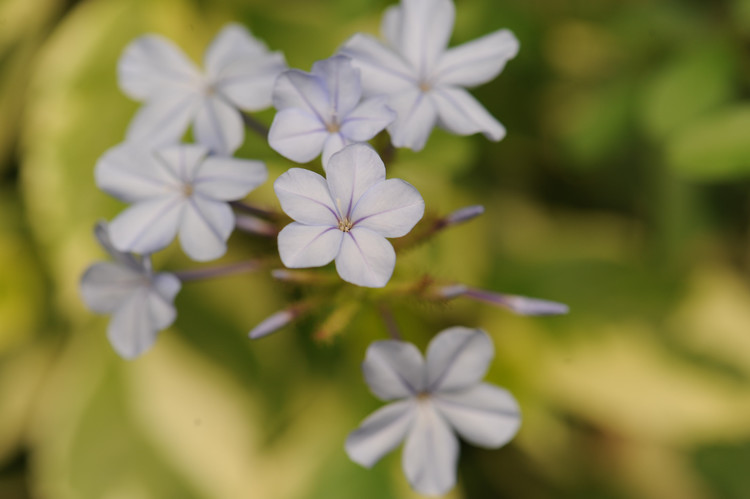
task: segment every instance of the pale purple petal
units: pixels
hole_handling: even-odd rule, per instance
[[[479,301],[508,309],[517,314],[533,316],[558,315],[568,313],[569,309],[567,305],[561,303],[540,299],[514,295],[503,294],[485,290],[473,288],[467,288],[462,294],[467,297]]]
[[[296,69],[292,69],[282,73],[276,81],[273,92],[273,105],[278,110],[293,108],[303,109],[315,115],[321,123],[325,123],[331,111],[330,106],[329,94],[322,79],[314,75]]]
[[[387,340],[374,342],[368,347],[365,359],[362,365],[364,377],[372,393],[382,400],[390,400],[409,397],[415,397],[423,391],[426,385],[424,361],[423,356],[413,344],[394,340]]]
[[[148,153],[146,147],[137,147],[128,143],[109,149],[98,161],[95,168],[95,180],[97,187],[121,200],[130,203],[164,195],[169,192],[170,186],[177,186],[177,180],[172,173],[158,164],[152,154]]]
[[[463,439],[477,446],[488,448],[497,448],[509,442],[517,432],[520,426],[521,416],[518,404],[512,395],[506,390],[487,383],[482,383],[462,391],[440,392],[432,394],[431,399],[437,409]]]
[[[197,142],[207,147],[214,152],[223,155],[230,156],[239,148],[244,139],[244,125],[239,111],[216,96],[205,97],[196,114],[193,132]]]
[[[360,72],[352,66],[350,57],[339,55],[313,63],[312,74],[318,77],[323,83],[328,92],[329,102],[328,113],[333,112],[338,116],[346,116],[359,103],[362,93],[360,82]]]
[[[157,273],[152,278],[152,287],[164,300],[172,304],[181,287],[181,281],[174,275],[170,273]],[[170,324],[157,320],[156,325],[160,328],[165,328]]]
[[[341,48],[339,52],[352,58],[352,65],[361,70],[361,82],[363,90],[366,96],[398,93],[417,87],[417,75],[414,69],[410,67],[402,57],[373,37],[365,34],[354,34]]]
[[[273,314],[265,319],[251,330],[248,335],[252,339],[257,339],[268,335],[289,324],[296,316],[291,309],[284,309]]]
[[[185,201],[180,193],[135,203],[118,215],[109,225],[110,236],[113,244],[119,251],[128,251],[141,254],[152,253],[166,247],[174,238],[178,229]]]
[[[418,89],[414,89],[400,94],[392,95],[388,101],[388,106],[397,113],[397,118],[388,128],[393,145],[397,147],[408,147],[415,151],[422,150],[437,120],[437,110],[432,100],[423,92]]]
[[[488,335],[480,329],[472,329],[464,327],[453,327],[442,331],[430,342],[426,356],[426,362],[428,377],[428,386],[430,392],[464,389],[479,382],[484,376],[494,355],[494,346]]]
[[[342,150],[349,143],[341,133],[330,133],[324,142],[321,160],[325,170],[332,155]]]
[[[359,199],[367,190],[385,179],[385,167],[379,156],[368,144],[354,144],[346,147],[332,156],[326,166],[327,181],[334,204],[342,216],[348,216]]]
[[[203,146],[194,144],[182,144],[174,146],[163,147],[153,151],[152,155],[160,168],[168,172],[178,182],[178,186],[181,190],[186,185],[191,183],[204,160],[208,152],[207,148]]]
[[[179,232],[179,237],[182,248],[189,257],[196,261],[206,261],[215,259],[223,255],[226,251],[226,242],[234,226],[234,214],[227,203],[213,200],[197,195],[193,195],[187,200],[180,225]]]
[[[117,69],[119,86],[125,94],[136,100],[144,100],[158,97],[162,98],[165,94],[176,91],[183,94],[187,91],[193,92],[200,88],[201,80],[200,72],[178,47],[169,40],[157,35],[145,35],[136,39],[127,46],[119,60]]]
[[[146,268],[150,269],[150,261],[147,256],[141,257],[130,253],[117,250],[112,243],[109,234],[109,228],[106,221],[101,220],[95,225],[94,232],[95,238],[102,248],[115,260],[120,264],[125,266],[137,272],[141,272]]]
[[[289,268],[302,268],[323,266],[331,262],[339,252],[342,240],[343,232],[334,227],[304,225],[297,222],[293,222],[282,229],[278,236],[279,254],[284,265]]]
[[[441,86],[433,89],[429,95],[436,105],[439,117],[439,123],[441,127],[457,135],[468,135],[481,132],[490,140],[499,141],[505,136],[506,130],[475,98],[464,89],[456,87]]]
[[[346,281],[360,286],[371,287],[384,287],[392,275],[395,264],[396,255],[392,246],[384,237],[368,229],[356,227],[344,235],[339,253],[336,259],[336,268],[341,278]]]
[[[158,294],[144,286],[134,292],[114,313],[107,329],[107,336],[115,351],[122,357],[126,359],[132,359],[142,354],[152,346],[159,330],[171,325],[176,317],[176,311],[172,303],[166,301]]]
[[[452,0],[402,0],[401,7],[402,18],[400,23],[399,52],[410,62],[413,67],[418,69],[418,75],[428,76],[437,63],[439,57],[446,48],[452,32],[455,15],[455,9]]]
[[[299,168],[292,168],[278,177],[274,184],[274,190],[280,202],[282,210],[293,219],[306,225],[322,225],[333,227],[338,225],[335,208],[331,198],[326,180],[321,176],[311,171]]]
[[[300,163],[305,163],[310,161],[320,154],[324,147],[324,143],[330,134],[324,122],[320,121],[318,116],[306,110],[297,108],[286,108],[276,113],[269,131],[268,141],[271,148],[287,158]]]
[[[197,92],[179,90],[166,93],[152,99],[139,109],[130,123],[126,135],[126,140],[141,145],[158,146],[177,143],[182,138],[200,106],[201,97]]]
[[[217,200],[230,201],[243,198],[251,191],[266,181],[268,175],[264,163],[260,161],[211,156],[203,162],[193,182],[194,192]]]
[[[359,428],[350,433],[346,440],[345,447],[348,456],[355,462],[368,468],[372,467],[379,459],[399,445],[411,427],[415,416],[413,400],[405,400],[386,405],[372,414],[363,421]]]
[[[143,274],[125,265],[108,262],[99,262],[90,266],[83,275],[80,282],[80,290],[83,301],[90,310],[97,313],[111,313],[118,308],[135,289],[142,284],[145,278]]]
[[[388,179],[370,188],[361,198],[356,205],[352,213],[352,220],[356,227],[363,227],[374,231],[386,237],[400,237],[408,233],[423,216],[425,204],[420,194],[411,184],[399,179]]]
[[[269,52],[265,44],[253,36],[245,27],[233,23],[222,29],[206,51],[204,64],[214,89],[224,95],[237,107],[251,111],[260,110],[270,106],[273,86],[276,78],[286,67],[283,55],[277,52]]]
[[[403,470],[412,488],[421,494],[428,495],[443,495],[453,488],[456,482],[456,470],[459,451],[458,440],[447,423],[428,401],[419,402],[416,418],[407,437],[402,456],[402,462]]]
[[[390,44],[391,48],[397,50],[400,45],[401,27],[402,19],[403,19],[401,6],[399,3],[386,8],[382,17],[380,29],[382,37]]]
[[[387,99],[384,95],[364,100],[354,109],[348,114],[341,124],[341,133],[352,141],[359,142],[363,142],[371,139],[378,133],[387,127],[396,117],[396,113],[386,105]]]
[[[519,43],[513,33],[504,29],[489,34],[477,39],[449,49],[443,54],[431,79],[436,85],[455,85],[465,87],[472,87],[490,81],[500,73],[508,61],[517,55],[519,48]]]

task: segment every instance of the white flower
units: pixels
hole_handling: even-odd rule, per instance
[[[198,145],[179,145],[149,151],[132,144],[125,143],[110,150],[97,162],[95,172],[97,186],[106,192],[132,205],[120,214],[111,222],[109,230],[113,245],[119,250],[142,254],[154,252],[167,246],[178,233],[181,245],[186,254],[196,261],[205,261],[220,257],[226,250],[226,242],[235,224],[235,216],[227,201],[241,199],[250,191],[265,181],[267,173],[263,162],[205,155],[208,149]]]
[[[397,400],[371,414],[346,440],[346,451],[352,460],[368,468],[405,439],[402,461],[403,470],[411,485],[417,492],[428,495],[443,495],[455,485],[459,444],[454,432],[470,443],[484,448],[497,448],[508,442],[516,433],[520,425],[520,414],[518,404],[509,392],[494,385],[481,382],[494,355],[493,343],[482,330],[454,326],[441,332],[428,345],[426,362],[413,344],[392,340],[375,342],[368,348],[363,367],[364,376],[372,392],[379,398],[386,401]]]
[[[140,257],[118,251],[113,247],[108,237],[106,224],[100,222],[95,229],[95,234],[102,247],[114,258],[116,262],[99,262],[92,265],[87,269],[81,279],[80,288],[83,299],[87,306],[96,313],[113,314],[107,329],[107,336],[117,354],[126,359],[133,359],[149,349],[153,344],[159,331],[171,325],[176,317],[176,311],[173,305],[174,299],[181,288],[181,281],[171,273],[152,273],[150,258],[146,256]]]
[[[133,41],[124,51],[118,63],[118,81],[123,92],[135,100],[147,102],[132,119],[126,139],[160,145],[178,142],[191,123],[196,140],[219,154],[230,155],[243,143],[244,127],[239,109],[250,111],[263,110],[271,105],[271,93],[275,79],[286,67],[283,55],[278,52],[269,52],[265,45],[254,37],[243,27],[237,24],[230,24],[219,33],[206,51],[204,59],[205,73],[199,70],[187,56],[169,40],[157,35],[144,35]]]
[[[388,282],[395,266],[395,251],[385,237],[403,237],[420,220],[424,212],[424,201],[416,189],[401,179],[385,179],[385,167],[376,152],[365,144],[352,144],[332,156],[328,164],[326,179],[315,173],[299,168],[292,168],[277,179],[274,188],[283,210],[296,221],[288,225],[279,233],[278,240],[280,256],[285,266],[295,268],[323,266],[335,259],[337,270],[342,279],[361,286],[382,287]]]
[[[324,168],[333,153],[338,152],[346,145],[369,140],[386,127],[395,117],[395,113],[385,105],[386,98],[382,96],[360,101],[362,94],[359,71],[353,68],[350,59],[344,56],[335,56],[314,64],[311,73],[294,70],[286,71],[277,79],[273,94],[274,106],[279,110],[272,123],[268,137],[270,146],[284,156],[294,161],[304,163],[310,161],[322,152]]]
[[[505,128],[493,117],[463,87],[475,87],[496,77],[507,62],[517,54],[519,43],[510,31],[500,30],[473,41],[447,50],[447,45],[454,25],[455,9],[452,0],[402,0],[400,5],[390,7],[384,15],[381,30],[389,45],[384,44],[369,35],[356,34],[345,43],[340,52],[352,57],[354,66],[361,70],[365,95],[388,95],[388,106],[398,113],[398,117],[388,128],[394,146],[422,150],[433,127],[437,124],[456,135],[468,135],[480,132],[492,140],[498,141],[505,136]]]

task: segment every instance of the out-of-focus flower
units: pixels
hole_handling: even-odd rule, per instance
[[[518,404],[509,392],[494,385],[481,382],[494,355],[492,340],[481,330],[462,327],[453,327],[440,332],[429,344],[425,360],[413,344],[392,340],[375,342],[368,348],[363,367],[364,377],[374,395],[385,401],[395,401],[373,413],[346,440],[346,451],[352,460],[368,468],[405,439],[402,461],[403,470],[412,487],[419,493],[430,495],[445,494],[455,485],[459,446],[455,433],[474,445],[487,448],[497,448],[508,442],[516,433],[520,425],[520,414]]]
[[[434,125],[439,124],[442,128],[459,135],[468,135],[481,132],[490,139],[497,141],[505,137],[505,128],[464,88],[477,86],[496,77],[507,62],[518,54],[519,42],[509,30],[500,30],[453,48],[447,49],[454,22],[455,8],[452,0],[402,0],[401,4],[388,8],[382,20],[381,31],[388,44],[382,43],[370,35],[356,34],[345,43],[340,52],[352,57],[354,66],[361,70],[365,96],[388,95],[388,107],[396,111],[399,117],[388,127],[394,146],[422,150]]]
[[[534,316],[542,316],[568,314],[570,308],[562,303],[536,298],[499,293],[482,289],[474,288],[459,284],[453,284],[440,287],[436,291],[436,296],[445,299],[453,299],[461,296],[499,307],[507,309],[519,315]]]
[[[127,139],[159,145],[178,142],[192,121],[194,135],[197,141],[219,154],[231,155],[244,141],[244,127],[240,110],[257,111],[270,107],[272,90],[275,79],[287,67],[282,54],[278,52],[269,52],[266,46],[238,24],[230,24],[219,33],[206,51],[204,59],[205,72],[200,71],[186,55],[169,40],[157,35],[144,35],[133,41],[124,51],[118,63],[118,81],[123,92],[132,98],[146,103],[135,116],[128,130]]]
[[[395,265],[395,251],[386,238],[404,236],[420,220],[424,212],[424,201],[416,189],[401,179],[385,179],[385,166],[373,148],[363,144],[352,144],[333,155],[328,163],[327,179],[315,173],[299,168],[292,168],[277,179],[274,188],[282,208],[295,222],[288,225],[279,233],[278,241],[281,260],[288,268],[298,268],[324,266],[335,259],[336,269],[343,280],[362,286],[382,287],[389,281]]]
[[[360,102],[362,95],[359,70],[352,67],[350,58],[343,56],[334,57],[314,63],[311,74],[293,69],[281,74],[274,87],[273,98],[274,105],[278,110],[269,132],[269,143],[272,148],[284,156],[296,162],[309,162],[322,152],[322,161],[325,168],[332,154],[342,149],[345,145],[369,140],[394,120],[396,114],[385,105],[386,98],[382,96],[370,98]]]
[[[98,162],[95,170],[96,184],[104,191],[132,205],[116,217],[110,224],[109,232],[113,244],[118,250],[139,253],[152,253],[167,246],[178,233],[181,245],[187,255],[197,261],[205,261],[221,257],[226,252],[226,242],[235,224],[235,215],[227,202],[242,198],[267,179],[267,173],[263,162],[207,155],[208,149],[198,145],[179,145],[148,151],[137,145],[126,143],[109,150]]]
[[[175,275],[168,273],[153,273],[149,256],[140,257],[119,251],[112,246],[106,224],[100,222],[95,229],[95,234],[100,244],[112,257],[115,261],[94,263],[85,272],[81,279],[80,288],[84,302],[93,312],[112,315],[107,330],[108,339],[117,354],[126,359],[133,359],[148,350],[153,344],[159,331],[171,325],[176,317],[174,298],[181,288],[181,282]]]

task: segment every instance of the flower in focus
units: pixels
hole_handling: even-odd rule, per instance
[[[500,30],[453,48],[447,49],[455,18],[455,8],[452,0],[402,0],[401,4],[389,8],[384,15],[381,29],[387,45],[368,35],[356,34],[345,43],[340,52],[353,58],[353,65],[361,70],[365,96],[387,94],[389,107],[396,111],[399,117],[388,127],[394,146],[422,150],[433,127],[438,123],[442,128],[459,135],[468,135],[480,132],[496,142],[505,136],[505,128],[464,88],[476,86],[491,80],[499,74],[507,61],[516,56],[520,44],[509,30]]]
[[[243,143],[244,127],[240,110],[255,111],[271,106],[271,93],[275,79],[287,66],[280,52],[269,52],[265,45],[254,37],[243,27],[237,24],[230,24],[219,33],[206,51],[204,59],[205,73],[199,70],[187,56],[169,40],[157,35],[144,35],[133,41],[124,51],[118,63],[118,81],[123,92],[135,100],[146,102],[130,124],[127,135],[129,140],[161,145],[179,141],[192,121],[195,139],[216,153],[230,155]]]
[[[494,385],[481,382],[494,355],[492,340],[481,330],[462,327],[453,327],[440,332],[429,344],[425,360],[414,344],[391,340],[374,342],[368,349],[363,366],[364,377],[372,392],[383,401],[395,401],[373,413],[346,440],[346,451],[352,460],[366,467],[371,467],[383,456],[405,439],[402,461],[403,470],[411,485],[417,492],[428,495],[439,495],[448,492],[455,484],[459,445],[455,433],[474,445],[487,448],[497,448],[508,442],[520,427],[520,414],[518,404],[509,392]]]
[[[81,279],[80,288],[84,303],[94,312],[104,314],[113,314],[107,329],[107,337],[117,354],[126,359],[133,359],[149,349],[153,344],[159,331],[171,325],[176,317],[174,298],[181,288],[181,282],[175,275],[167,273],[153,273],[149,256],[139,257],[135,255],[118,251],[111,245],[106,224],[100,222],[95,229],[95,234],[100,244],[112,257],[115,261],[94,263],[85,272]]]
[[[280,176],[273,185],[285,213],[295,220],[279,233],[278,240],[280,257],[286,267],[295,268],[324,266],[335,259],[336,269],[343,280],[362,286],[382,287],[389,281],[395,265],[395,252],[387,237],[400,237],[408,233],[424,214],[424,201],[416,189],[401,179],[385,179],[384,163],[373,149],[363,144],[352,144],[332,156],[327,166],[327,179],[313,172],[295,167]]]
[[[346,145],[369,140],[386,127],[395,117],[395,113],[386,106],[384,96],[374,97],[360,102],[362,94],[359,71],[353,68],[350,58],[343,56],[334,57],[314,63],[311,74],[293,69],[281,74],[274,87],[273,102],[278,111],[271,126],[268,139],[271,147],[284,156],[294,161],[303,163],[310,161],[322,152],[324,168],[333,153],[338,152]]]
[[[113,246],[120,251],[127,251],[141,254],[152,253],[167,246],[178,233],[181,245],[186,254],[196,261],[205,261],[221,257],[226,252],[226,242],[234,227],[235,216],[227,201],[239,200],[267,179],[267,173],[263,162],[207,155],[208,149],[198,145],[183,145],[166,147],[148,152],[135,145],[126,143],[109,150],[97,163],[95,173],[97,186],[106,192],[132,205],[110,222],[109,231]]]

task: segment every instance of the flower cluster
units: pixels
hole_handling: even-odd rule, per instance
[[[326,266],[335,261],[336,285],[387,289],[395,270],[398,249],[388,239],[409,236],[411,243],[424,241],[440,231],[482,214],[482,206],[471,206],[425,222],[425,202],[416,187],[399,178],[386,178],[386,167],[378,151],[369,142],[379,134],[391,138],[385,150],[402,147],[422,150],[435,125],[458,135],[481,133],[495,142],[505,136],[505,129],[466,89],[492,80],[518,51],[518,40],[505,29],[453,48],[448,48],[455,15],[453,0],[404,0],[386,10],[382,25],[383,42],[365,33],[352,36],[329,58],[314,63],[310,72],[287,68],[283,54],[270,50],[244,27],[232,24],[224,28],[207,49],[202,71],[168,40],[157,35],[142,35],[125,48],[118,65],[118,81],[124,94],[144,103],[131,122],[123,143],[105,152],[94,167],[98,188],[129,205],[110,222],[96,225],[96,237],[115,262],[94,263],[81,278],[81,294],[92,311],[112,315],[107,333],[114,350],[126,360],[140,356],[154,344],[157,334],[176,320],[175,298],[184,282],[247,270],[270,270],[274,277],[304,286],[330,285],[332,272],[286,270]],[[375,342],[368,348],[363,367],[365,379],[376,396],[391,403],[365,420],[347,439],[345,449],[354,461],[368,467],[404,439],[403,468],[412,487],[422,494],[443,494],[456,484],[457,434],[475,445],[495,448],[511,440],[520,424],[519,406],[507,391],[481,381],[493,356],[492,339],[481,330],[454,326],[433,337],[424,360],[416,347],[399,339]],[[193,261],[204,262],[224,256],[233,229],[276,239],[278,251],[261,259],[196,270],[153,273],[150,256],[178,241],[183,251]],[[406,286],[417,299],[442,302],[461,297],[492,303],[526,315],[564,314],[568,308],[558,303],[491,292],[424,276],[416,286]],[[261,161],[232,157],[243,143],[246,128],[259,132],[270,148],[303,167],[292,167],[272,182],[282,213],[255,205],[247,196],[269,177]],[[250,338],[261,338],[287,325],[325,299],[323,291],[312,300],[293,303],[250,330]],[[269,129],[249,114],[272,106],[277,110]],[[189,129],[195,143],[183,142]],[[321,155],[320,165],[308,164]],[[272,268],[277,261],[287,269]]]

